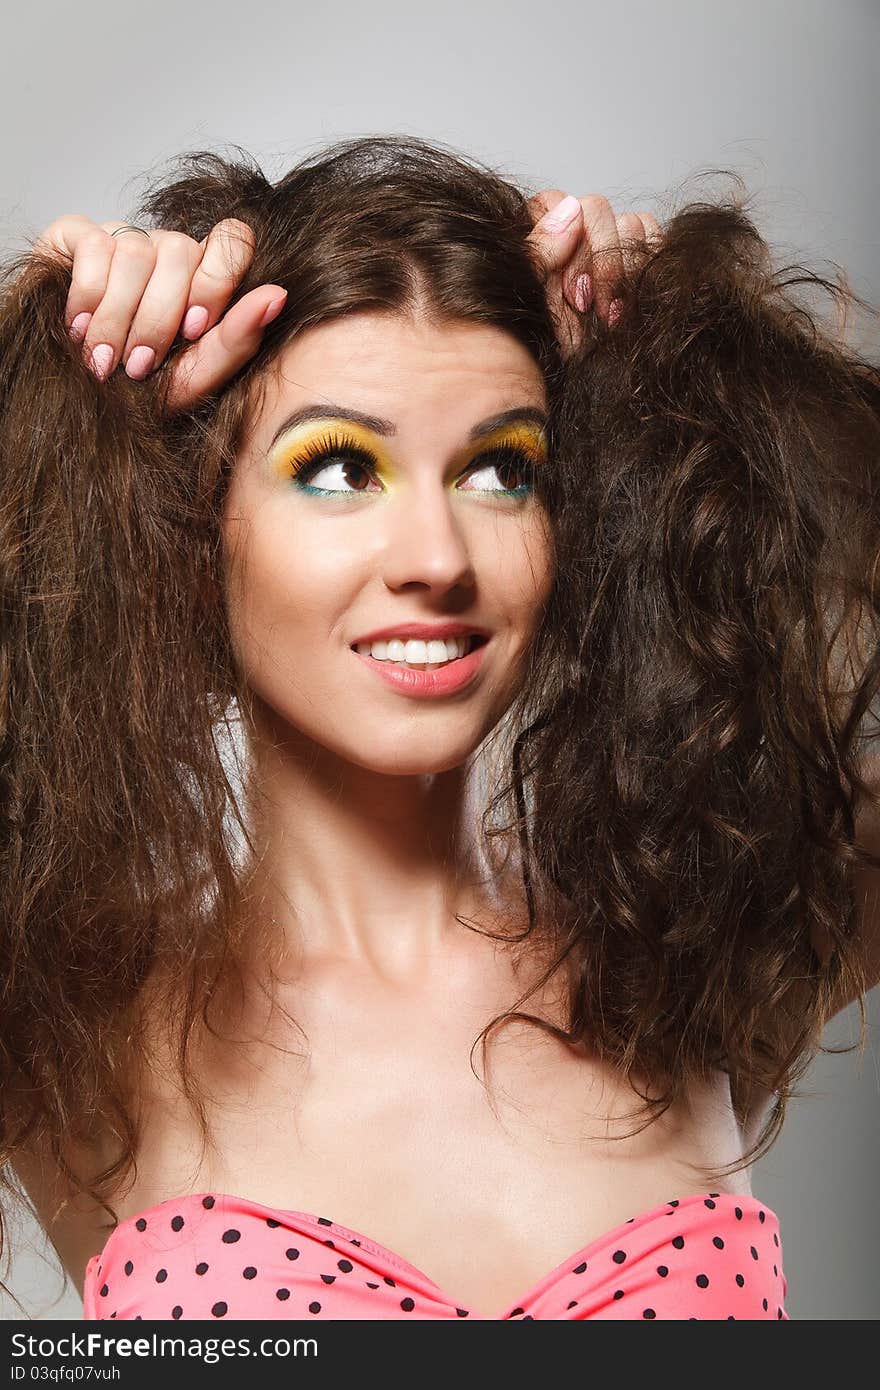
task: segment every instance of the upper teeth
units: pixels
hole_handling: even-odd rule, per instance
[[[378,660],[405,662],[409,664],[427,664],[459,659],[470,649],[472,639],[469,635],[439,640],[407,640],[395,639],[371,642],[360,642],[356,644],[356,649],[359,654],[369,655]]]

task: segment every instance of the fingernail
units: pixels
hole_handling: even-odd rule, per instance
[[[81,341],[85,335],[92,317],[92,312],[83,311],[76,316],[69,326],[69,332],[75,341]]]
[[[609,326],[614,326],[620,317],[623,307],[623,301],[619,298],[614,298],[610,304],[608,314],[608,320]]]
[[[574,195],[567,195],[545,217],[543,221],[543,228],[552,233],[558,233],[570,226],[582,208],[579,201]]]
[[[92,351],[89,365],[99,379],[104,380],[109,374],[113,363],[114,351],[110,344],[98,344]]]
[[[134,348],[128,358],[125,368],[126,373],[131,379],[140,380],[146,377],[153,368],[156,358],[156,352],[150,347],[143,344]]]
[[[182,326],[182,333],[185,338],[194,339],[203,331],[207,324],[209,316],[209,310],[202,306],[192,306],[185,315]]]
[[[286,303],[287,295],[285,291],[285,294],[270,302],[267,306],[259,322],[259,327],[264,328],[278,316]]]
[[[586,274],[581,274],[576,278],[574,295],[576,307],[582,312],[586,311],[591,301],[592,293],[592,283],[590,275]]]

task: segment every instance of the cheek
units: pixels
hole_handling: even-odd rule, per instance
[[[302,527],[294,534],[289,518],[265,510],[242,525],[234,523],[224,530],[227,604],[232,645],[250,678],[275,672],[286,677],[325,656],[331,631],[347,601],[351,556],[314,528]]]
[[[497,544],[485,553],[481,570],[485,583],[492,574],[492,600],[509,627],[512,635],[520,636],[520,646],[525,646],[535,630],[552,587],[555,561],[551,535],[546,518],[542,516],[531,523],[515,530],[511,528],[504,538],[504,544]]]

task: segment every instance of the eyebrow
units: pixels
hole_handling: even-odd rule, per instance
[[[268,448],[273,448],[281,436],[297,426],[310,420],[334,418],[351,420],[382,436],[394,436],[398,432],[394,422],[374,416],[331,402],[308,404],[286,417],[278,426]],[[542,427],[547,426],[547,415],[543,410],[532,406],[522,406],[504,410],[481,421],[472,427],[468,437],[471,442],[494,431],[514,422],[532,423]]]

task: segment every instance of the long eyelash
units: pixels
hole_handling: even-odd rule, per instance
[[[375,456],[358,444],[351,435],[334,433],[317,437],[310,441],[291,463],[291,477],[304,481],[326,463],[341,455],[348,459],[356,461],[371,470],[376,470],[377,462]]]
[[[304,484],[328,462],[341,458],[355,461],[373,473],[378,467],[377,458],[347,433],[331,433],[311,439],[290,463],[290,476]],[[516,464],[525,476],[525,483],[516,488],[505,489],[508,496],[524,495],[533,485],[536,458],[531,452],[514,446],[503,444],[485,451],[473,460],[466,471],[468,473],[493,462],[508,460]]]

